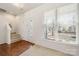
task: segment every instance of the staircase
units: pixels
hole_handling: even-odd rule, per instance
[[[13,43],[17,41],[21,40],[21,38],[20,34],[19,34],[15,32],[11,33],[11,43]]]

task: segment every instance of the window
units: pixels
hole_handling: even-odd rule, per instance
[[[54,36],[55,38],[54,33],[55,35],[55,26],[56,22],[55,17],[55,10],[54,10],[52,11],[51,11],[45,14],[45,19],[44,24],[46,28],[46,37],[45,35],[46,38],[51,40],[55,40]]]
[[[76,21],[75,17],[76,13],[75,12],[72,12],[64,14],[58,16],[58,21],[57,19],[58,25],[58,36],[61,42],[62,41],[71,42],[75,42],[76,40]]]
[[[44,23],[46,31],[45,29],[45,37],[46,39],[50,39],[55,41],[69,43],[76,43],[76,28],[77,22],[76,24],[77,20],[77,17],[76,19],[77,14],[76,10],[77,12],[76,8],[77,9],[76,7],[75,9],[76,5],[69,5],[67,6],[66,6],[59,8],[56,9],[45,13],[45,19]]]

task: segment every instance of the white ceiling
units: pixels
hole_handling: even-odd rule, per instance
[[[24,3],[20,3],[20,6],[22,4],[23,6],[23,8],[18,7],[14,5],[12,4],[14,3],[0,3],[0,8],[5,9],[7,12],[12,14],[15,15],[21,14],[25,12],[26,10],[26,12],[32,9],[40,6],[44,4],[47,5],[44,3]],[[60,3],[62,4],[58,3],[52,3],[53,6],[51,7],[54,7],[66,4],[68,3]],[[48,4],[50,4],[49,2]]]
[[[11,3],[0,3],[0,8],[5,9],[7,12],[15,15],[23,13],[26,11],[28,11],[41,5],[43,4],[39,3],[23,3],[23,8],[19,8],[14,5]]]

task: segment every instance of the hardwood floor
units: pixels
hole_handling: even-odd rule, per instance
[[[9,48],[8,46],[5,42],[4,44],[0,44],[0,56],[8,55],[9,53],[8,54],[9,50],[8,52]]]
[[[24,40],[19,40],[21,41],[18,41],[9,45],[5,43],[0,45],[0,55],[3,56],[16,56],[20,55],[20,54],[28,49],[33,45],[35,44],[28,42]]]

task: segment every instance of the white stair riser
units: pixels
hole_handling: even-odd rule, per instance
[[[15,33],[16,34],[11,34],[11,41],[12,43],[17,41],[21,40],[21,36],[19,34]]]

